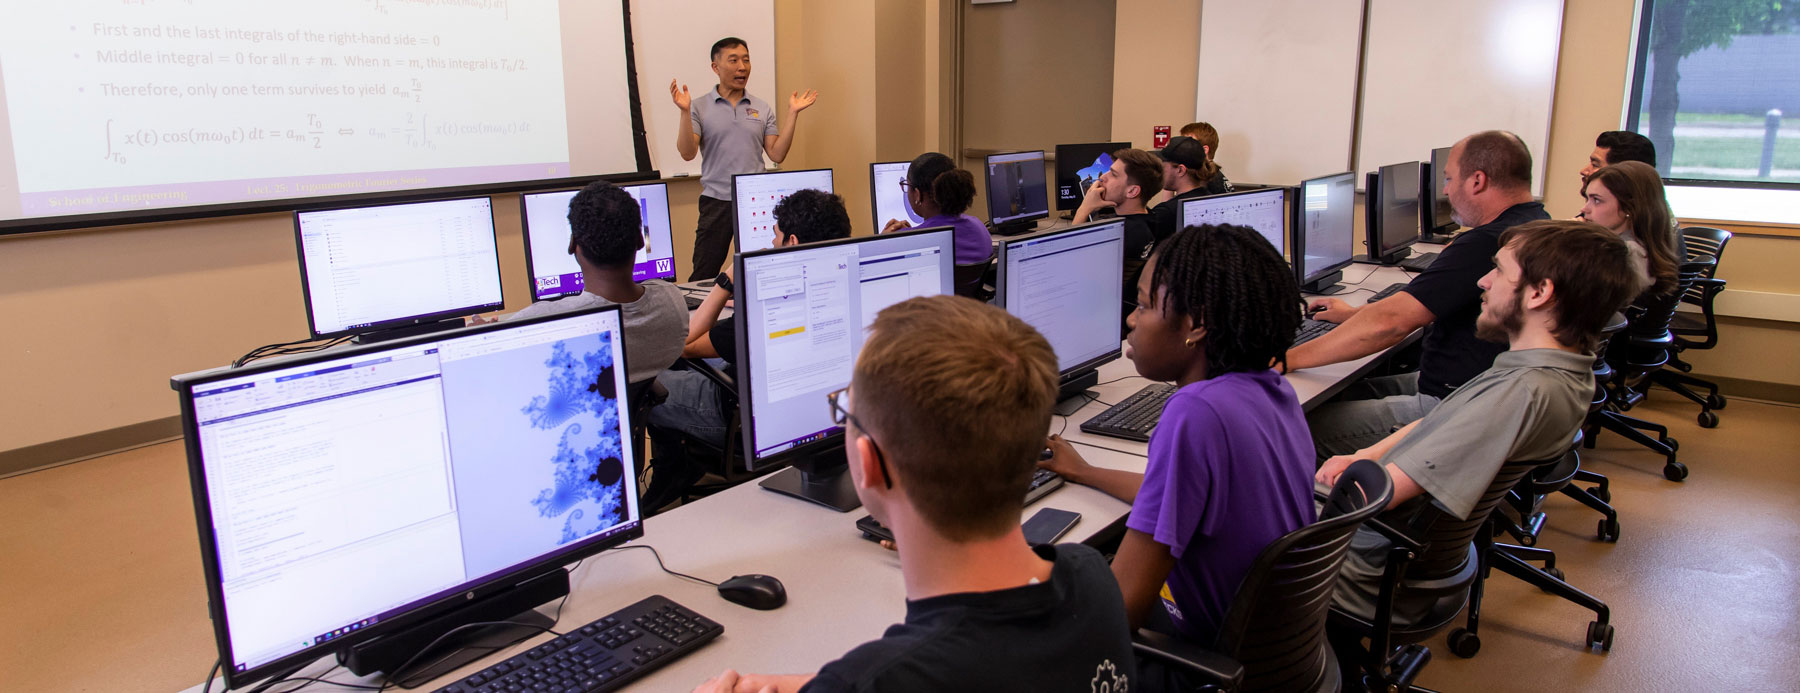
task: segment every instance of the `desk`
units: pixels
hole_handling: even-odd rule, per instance
[[[686,691],[726,668],[762,673],[810,673],[905,618],[904,593],[897,554],[863,539],[852,523],[865,512],[836,513],[806,501],[766,491],[753,483],[745,483],[645,521],[645,537],[634,543],[655,545],[671,569],[718,581],[737,574],[762,573],[779,577],[789,593],[788,605],[774,611],[755,611],[722,600],[714,588],[663,574],[648,550],[613,550],[585,559],[571,573],[571,594],[561,614],[558,630],[581,625],[652,594],[662,594],[722,624],[726,631],[718,640],[636,683],[631,690]],[[1124,519],[1130,506],[1091,488],[1069,484],[1022,510],[1022,519],[1044,506],[1074,511],[1083,517],[1065,539],[1083,542]],[[1107,406],[1092,401],[1066,420],[1058,416],[1051,427],[1082,446],[1081,455],[1096,466],[1139,472],[1145,469],[1147,444],[1081,433],[1078,425]],[[1384,355],[1379,355],[1286,376],[1309,411],[1378,363]],[[1126,359],[1102,366],[1096,391],[1103,401],[1115,402],[1147,384]],[[1340,296],[1357,305],[1374,291],[1407,278],[1399,268],[1354,265],[1346,273],[1362,280],[1351,287],[1369,289]],[[550,638],[541,634],[435,682],[442,686]],[[379,684],[378,678],[359,680],[340,670],[329,678],[348,683]],[[331,665],[316,664],[301,673],[316,677]]]

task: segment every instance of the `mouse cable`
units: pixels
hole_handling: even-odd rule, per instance
[[[1064,439],[1071,444],[1083,446],[1117,453],[1132,456],[1147,458],[1147,453],[1138,453],[1076,440],[1070,440]]]
[[[666,567],[660,554],[653,546],[646,544],[632,544],[612,548],[613,551],[638,548],[649,550],[655,558],[659,567],[664,573],[691,580],[715,587],[720,587],[719,583],[714,582],[691,575],[671,570]]]

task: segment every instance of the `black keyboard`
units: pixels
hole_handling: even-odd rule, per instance
[[[1402,268],[1417,272],[1422,272],[1431,266],[1435,260],[1439,257],[1439,253],[1425,253],[1404,259],[1399,263]]]
[[[1393,295],[1406,287],[1409,283],[1403,282],[1394,283],[1374,293],[1367,301],[1367,303],[1374,303],[1384,299]]]
[[[1049,493],[1063,486],[1065,482],[1063,478],[1047,469],[1036,469],[1024,500],[1024,505],[1028,506]],[[864,539],[877,542],[893,540],[892,533],[871,516],[865,515],[856,522],[856,526],[862,533]]]
[[[1079,428],[1084,432],[1142,442],[1148,442],[1150,432],[1156,425],[1164,405],[1177,388],[1173,384],[1157,383],[1145,387],[1136,393],[1082,423]]]
[[[439,693],[498,693],[504,691],[561,691],[586,693],[615,690],[690,653],[723,633],[723,627],[659,595],[654,595],[454,683],[438,688]]]
[[[704,300],[703,298],[690,294],[684,294],[684,298],[688,309],[693,310],[698,309],[702,304]]]
[[[1291,346],[1296,347],[1321,336],[1338,326],[1334,323],[1303,318],[1302,323]]]

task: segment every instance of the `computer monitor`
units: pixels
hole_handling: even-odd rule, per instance
[[[1112,153],[1133,146],[1128,142],[1065,144],[1055,146],[1056,210],[1061,211],[1071,211],[1077,209],[1088,188],[1097,181],[1100,174],[1111,168],[1113,162]]]
[[[950,227],[933,227],[874,236],[864,236],[740,254],[736,262],[738,385],[744,456],[751,472],[789,461],[793,468],[766,477],[761,486],[845,512],[861,506],[845,472],[841,428],[834,423],[825,395],[848,385],[868,327],[881,309],[912,297],[954,293],[954,239]]]
[[[531,609],[568,593],[567,564],[643,535],[634,470],[626,360],[618,306],[531,318],[175,377],[170,384],[178,392],[212,622],[228,687],[234,688],[332,653],[359,675],[382,671],[401,681],[426,679],[449,669],[397,672],[428,642],[460,625],[508,618],[530,624]],[[535,635],[547,617],[517,636]]]
[[[1182,227],[1211,224],[1229,224],[1246,226],[1254,230],[1265,239],[1281,254],[1286,243],[1288,218],[1287,203],[1289,187],[1267,187],[1254,190],[1191,198],[1181,200]]]
[[[500,309],[504,303],[490,198],[480,197],[399,204],[383,204],[296,212],[295,234],[310,330],[314,339],[358,334],[360,342],[461,327],[462,317]]]
[[[1429,164],[1422,167],[1421,174],[1430,185],[1421,184],[1421,214],[1420,218],[1422,234],[1439,235],[1449,234],[1459,229],[1445,187],[1445,176],[1451,147],[1432,149]],[[1430,198],[1423,197],[1428,189]],[[1439,240],[1447,242],[1449,238],[1444,238]]]
[[[1119,312],[1123,304],[1124,220],[1113,218],[1094,223],[1034,233],[1004,240],[998,246],[997,302],[1006,310],[1031,325],[1047,339],[1056,354],[1060,376],[1058,401],[1070,401],[1098,382],[1097,368],[1121,356]]]
[[[1334,294],[1344,290],[1337,282],[1342,278],[1341,268],[1351,264],[1354,253],[1353,211],[1355,202],[1354,172],[1345,172],[1303,181],[1299,188],[1291,236],[1291,249],[1296,277],[1302,292],[1323,295]]]
[[[781,200],[800,190],[810,189],[833,193],[832,169],[812,169],[814,170],[782,171],[733,175],[734,214],[737,250],[741,253],[773,247],[776,225],[773,210]]]
[[[1383,166],[1369,175],[1366,187],[1369,197],[1365,202],[1365,233],[1368,249],[1367,262],[1392,265],[1400,262],[1411,254],[1410,247],[1419,240],[1421,162],[1414,161]]]
[[[533,279],[533,300],[547,300],[581,293],[584,289],[583,277],[575,257],[569,250],[571,231],[568,216],[570,202],[580,190],[580,189],[521,194],[522,228],[527,250],[526,259],[528,273]],[[640,214],[640,233],[645,245],[638,252],[633,265],[633,281],[674,278],[672,235],[666,182],[618,186],[632,196],[638,205]]]
[[[986,157],[985,180],[990,223],[998,233],[1015,234],[1030,230],[1035,220],[1047,217],[1049,213],[1043,150],[990,155]]]
[[[923,223],[924,217],[912,208],[906,192],[901,186],[906,177],[910,161],[872,163],[870,167],[871,202],[873,213],[873,232],[880,232],[890,220],[901,220],[907,222],[910,227],[917,227]]]

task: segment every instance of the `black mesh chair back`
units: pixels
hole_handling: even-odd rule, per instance
[[[1470,548],[1478,532],[1485,526],[1489,515],[1526,474],[1544,464],[1542,460],[1507,461],[1500,469],[1489,486],[1466,518],[1458,519],[1434,502],[1425,507],[1411,524],[1424,547],[1408,567],[1402,583],[1430,582],[1457,575],[1463,571],[1470,557]]]
[[[976,263],[966,264],[958,264],[954,266],[954,282],[956,295],[967,297],[982,301],[992,300],[992,293],[987,290],[986,286],[994,267],[993,260]]]
[[[1681,228],[1681,234],[1685,245],[1687,258],[1692,259],[1702,257],[1712,258],[1715,262],[1704,275],[1708,278],[1712,278],[1716,272],[1717,261],[1721,260],[1727,244],[1733,235],[1730,231],[1715,228],[1694,226]]]
[[[1623,333],[1625,344],[1613,343],[1610,348],[1615,356],[1610,359],[1615,368],[1619,368],[1626,380],[1634,382],[1636,378],[1667,363],[1674,338],[1670,328],[1676,309],[1695,282],[1716,264],[1710,256],[1683,261],[1678,272],[1678,284],[1676,290],[1660,296],[1650,295],[1643,296],[1626,310],[1629,322]],[[1622,353],[1618,353],[1621,346],[1625,347]]]
[[[1345,470],[1333,487],[1316,523],[1293,531],[1267,546],[1253,563],[1222,622],[1214,650],[1238,661],[1245,668],[1241,691],[1299,691],[1336,690],[1340,672],[1326,639],[1326,619],[1340,568],[1356,529],[1388,505],[1394,489],[1385,468],[1371,460],[1358,460]]]

